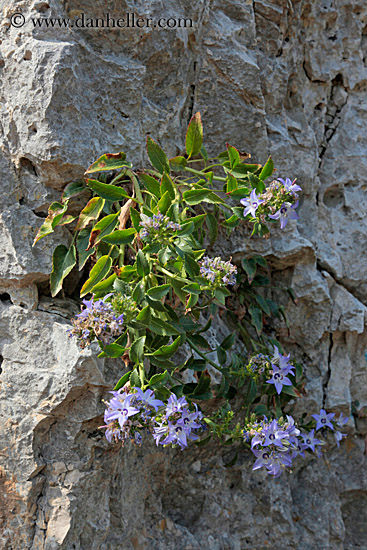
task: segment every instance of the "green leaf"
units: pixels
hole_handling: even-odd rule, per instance
[[[176,329],[173,325],[166,322],[161,319],[152,316],[150,326],[149,328],[154,332],[161,335],[166,336],[174,336],[179,335],[182,333],[180,331]]]
[[[235,333],[231,333],[225,338],[224,339],[220,345],[224,350],[228,350],[229,349],[234,345],[235,339]]]
[[[52,271],[50,277],[50,285],[51,293],[52,297],[56,296],[61,289],[64,278],[68,275],[76,263],[76,250],[74,245],[72,244],[69,249],[64,245],[58,245],[55,249],[53,254],[53,258],[52,265],[53,263]]]
[[[82,229],[78,234],[76,242],[76,246],[78,254],[79,264],[79,272],[83,268],[88,258],[95,252],[95,248],[93,247],[87,251],[86,250],[88,247],[91,230],[89,229]]]
[[[195,345],[202,349],[209,351],[213,351],[211,347],[205,338],[199,334],[192,334],[188,339],[188,343],[190,344],[191,342]]]
[[[268,408],[263,404],[258,404],[254,409],[255,414],[258,416],[268,416],[269,414]]]
[[[239,220],[238,216],[234,214],[223,222],[222,221],[222,225],[231,229],[235,227],[239,224]]]
[[[265,189],[265,185],[263,181],[260,178],[253,174],[251,174],[250,173],[249,180],[253,188],[255,188],[257,193],[263,193]]]
[[[147,276],[150,272],[150,269],[149,264],[144,254],[141,250],[139,250],[136,257],[136,267],[138,275],[141,277]]]
[[[167,156],[157,143],[151,138],[147,135],[147,151],[149,159],[153,167],[161,174],[165,172],[169,173],[170,171],[169,162]]]
[[[206,224],[208,228],[209,233],[210,245],[213,245],[217,238],[218,234],[218,224],[217,219],[213,214],[209,213],[208,212],[206,219]]]
[[[103,349],[103,353],[100,354],[99,357],[103,357],[106,356],[112,358],[117,358],[122,356],[126,350],[127,349],[115,343],[114,343],[106,345]]]
[[[95,245],[101,241],[104,237],[108,235],[113,231],[116,226],[118,222],[119,213],[111,214],[102,218],[102,219],[97,222],[93,228],[92,232],[97,234],[94,243]]]
[[[121,388],[128,382],[132,371],[129,371],[123,375],[117,383],[113,389],[115,391],[119,390]]]
[[[91,220],[98,219],[99,216],[104,206],[105,202],[104,198],[97,197],[93,197],[87,204],[80,214],[76,229],[78,231],[85,228],[89,224]]]
[[[202,373],[200,377],[199,383],[197,385],[193,393],[193,397],[197,399],[208,399],[211,397],[211,393],[209,390],[211,382],[211,378],[203,373]],[[207,396],[210,395],[210,397]]]
[[[186,203],[190,205],[195,205],[204,202],[216,204],[222,204],[225,202],[221,198],[209,189],[203,188],[199,189],[194,189],[183,192],[183,198]]]
[[[267,267],[267,263],[266,259],[262,256],[258,255],[256,255],[252,257],[252,258],[257,264],[265,268]]]
[[[47,235],[53,232],[55,228],[61,221],[65,212],[66,212],[68,206],[67,202],[64,204],[57,202],[53,202],[50,206],[48,210],[48,215],[38,231],[34,240],[33,246],[41,239]]]
[[[161,195],[160,190],[160,183],[153,177],[145,173],[143,173],[139,175],[139,179],[141,179],[148,191],[154,195],[159,199]]]
[[[184,265],[185,265],[185,269],[189,276],[192,277],[198,276],[200,273],[200,269],[199,265],[189,254],[185,254]]]
[[[168,357],[170,357],[175,354],[177,350],[180,345],[181,341],[181,337],[179,335],[171,344],[162,346],[157,350],[151,354],[146,354],[148,355]]]
[[[85,174],[102,171],[110,170],[114,170],[130,165],[126,161],[126,153],[121,152],[114,154],[110,154],[108,153],[103,155],[98,159],[86,170]]]
[[[185,157],[181,156],[177,156],[170,159],[169,158],[169,163],[172,170],[176,171],[180,171],[184,169],[187,165],[187,161],[186,161]]]
[[[174,185],[171,179],[167,173],[163,173],[162,179],[160,187],[161,196],[163,196],[166,191],[168,191],[169,195],[172,200],[174,200],[176,195]]]
[[[157,208],[163,215],[166,214],[167,210],[168,210],[172,203],[172,202],[169,191],[166,191],[158,202]]]
[[[77,181],[73,181],[66,186],[63,191],[61,200],[64,202],[66,200],[72,198],[70,197],[75,197],[81,193],[86,190],[85,181],[83,180],[75,180]]]
[[[262,316],[262,312],[261,311],[258,307],[251,304],[248,309],[251,316],[251,321],[254,327],[255,327],[258,334],[259,335],[261,334],[263,326]]]
[[[248,259],[244,258],[242,261],[242,265],[248,276],[249,282],[253,282],[252,281],[256,273],[256,263],[252,258]]]
[[[300,397],[301,395],[299,391],[293,386],[283,386],[282,389],[282,393],[289,395],[293,397]]]
[[[143,284],[140,282],[138,282],[135,287],[132,293],[132,297],[135,302],[139,303],[143,300],[144,296],[144,284]]]
[[[247,197],[250,195],[250,191],[248,187],[244,187],[242,184],[241,186],[231,192],[230,195],[231,198],[240,199]],[[243,214],[243,209],[242,212]]]
[[[136,232],[134,228],[129,228],[122,230],[117,230],[109,234],[104,236],[101,240],[109,244],[119,245],[131,243],[135,236]]]
[[[256,295],[255,298],[257,302],[266,315],[270,316],[271,314],[271,312],[268,304],[266,300],[260,295]]]
[[[257,387],[256,383],[252,378],[249,382],[246,395],[244,401],[244,405],[249,405],[253,402],[257,395]]]
[[[166,369],[163,373],[155,374],[149,381],[149,386],[155,389],[157,388],[157,389],[165,385],[168,381],[170,377],[170,376]]]
[[[130,348],[129,353],[130,358],[132,362],[137,363],[143,363],[144,357],[144,348],[146,336],[142,336],[133,342]]]
[[[246,178],[247,179],[251,174],[255,172],[261,168],[261,164],[239,164],[234,168],[228,171],[237,179],[242,179]]]
[[[207,163],[209,159],[207,151],[204,145],[203,144],[200,150],[200,153],[205,162]]]
[[[202,287],[197,283],[191,283],[188,285],[186,285],[182,287],[182,291],[186,292],[190,294],[194,294],[198,295],[201,294],[202,290]]]
[[[201,149],[203,142],[203,127],[200,114],[199,112],[192,117],[187,130],[186,137],[186,152],[189,158],[199,153]]]
[[[105,255],[100,258],[99,259],[90,272],[88,280],[84,284],[80,292],[80,296],[82,297],[92,290],[91,289],[107,275],[108,275],[112,265],[112,260],[109,256]]]
[[[135,387],[141,387],[141,381],[140,379],[138,370],[135,368],[132,372],[130,376],[130,384],[132,388]]]
[[[216,299],[217,299],[220,304],[224,306],[225,304],[225,296],[222,290],[217,289],[214,291],[214,295]]]
[[[182,227],[184,228],[187,224],[193,223],[195,227],[195,229],[197,229],[202,226],[203,223],[206,217],[206,214],[200,214],[202,215],[195,216],[187,219],[187,220],[180,222]]]
[[[171,287],[172,286],[168,284],[164,284],[162,285],[150,288],[146,293],[151,299],[155,300],[159,300],[163,298],[169,291]]]
[[[225,364],[227,360],[227,355],[225,350],[220,346],[219,346],[216,351],[217,351],[217,357],[220,365],[225,365]]]
[[[268,160],[262,169],[260,174],[259,177],[260,179],[264,181],[264,180],[272,175],[274,170],[274,166],[272,158],[271,159],[271,155]]]
[[[136,318],[136,321],[141,324],[145,326],[149,327],[150,323],[151,315],[151,311],[149,305],[147,305],[140,311]]]
[[[232,168],[234,168],[236,165],[240,163],[240,156],[239,152],[236,148],[232,146],[228,143],[226,143],[229,159],[231,167]]]
[[[161,312],[166,312],[166,309],[164,305],[158,300],[151,299],[147,294],[145,297],[146,302],[148,303],[150,307],[156,311]]]
[[[116,274],[112,274],[112,275],[96,284],[91,290],[91,292],[95,293],[100,292],[106,293],[110,292],[114,290],[114,283],[117,277],[117,275]]]
[[[140,230],[140,214],[132,207],[130,207],[130,216],[132,224],[134,228],[137,232]]]
[[[88,179],[87,182],[88,187],[94,191],[101,197],[107,200],[112,201],[119,201],[125,198],[131,198],[125,190],[120,187],[110,184],[105,184],[100,182],[96,180],[92,180]]]
[[[126,265],[128,266],[122,266],[120,267],[119,278],[125,281],[127,281],[131,279],[132,277],[136,272],[136,270],[134,266]]]
[[[227,193],[231,193],[236,190],[238,189],[238,183],[236,179],[230,174],[228,174],[227,177],[226,191]]]

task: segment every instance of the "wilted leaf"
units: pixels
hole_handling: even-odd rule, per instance
[[[38,231],[34,240],[33,246],[41,239],[47,235],[53,232],[55,227],[59,224],[62,219],[65,212],[66,212],[68,205],[68,201],[64,204],[57,202],[53,202],[50,206],[48,210],[48,215]]]
[[[87,204],[81,212],[79,218],[76,228],[77,232],[83,229],[89,224],[91,220],[98,219],[101,212],[105,203],[105,199],[98,197],[93,197]]]
[[[114,154],[110,154],[108,153],[103,155],[98,159],[86,170],[85,174],[101,171],[111,170],[115,170],[130,165],[126,161],[126,153],[121,152]]]

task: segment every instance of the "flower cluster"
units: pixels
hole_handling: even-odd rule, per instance
[[[298,219],[299,217],[295,210],[298,205],[298,196],[297,191],[302,191],[301,187],[293,181],[288,178],[284,179],[278,177],[278,180],[274,180],[266,189],[263,193],[258,196],[254,188],[251,193],[249,198],[240,199],[241,204],[245,207],[243,215],[245,217],[250,214],[255,219],[258,213],[261,222],[265,223],[267,217],[276,220],[280,219],[280,226],[283,230],[288,223],[288,219]]]
[[[115,311],[112,304],[105,301],[112,295],[108,294],[104,298],[94,301],[93,297],[89,300],[83,299],[84,308],[72,321],[73,327],[67,330],[70,337],[74,336],[79,340],[79,345],[83,348],[91,344],[93,340],[97,339],[105,344],[109,344],[115,339],[122,334],[123,330],[124,315]]]
[[[250,377],[257,381],[261,378],[266,378],[271,377],[265,382],[274,385],[278,395],[281,393],[283,386],[292,386],[292,383],[288,376],[290,374],[294,375],[294,367],[290,362],[290,354],[284,356],[280,354],[278,348],[274,346],[273,356],[265,355],[260,353],[252,357],[251,358],[249,363],[246,367],[246,371]]]
[[[248,375],[256,381],[265,376],[266,377],[271,375],[272,369],[271,359],[269,355],[265,355],[261,353],[251,357],[249,362],[246,368]]]
[[[168,237],[172,233],[181,229],[181,225],[172,221],[166,216],[158,212],[158,214],[153,214],[153,216],[149,217],[143,214],[141,216],[141,220],[140,224],[143,228],[140,234],[142,238],[157,238],[158,240],[162,240]]]
[[[287,415],[286,420],[282,417],[279,419],[269,420],[265,417],[261,422],[257,422],[254,417],[246,424],[242,434],[245,442],[251,443],[251,449],[256,458],[253,468],[255,470],[265,467],[269,474],[279,477],[284,469],[291,466],[294,459],[298,456],[305,457],[305,452],[308,451],[320,456],[320,447],[326,442],[316,437],[315,432],[326,428],[334,431],[335,439],[339,448],[341,439],[347,435],[335,430],[335,426],[342,427],[350,420],[341,413],[338,419],[334,419],[336,413],[328,413],[322,408],[319,414],[312,415],[316,422],[316,427],[307,432],[303,432],[297,427],[293,418]]]
[[[286,356],[280,355],[278,348],[274,345],[274,355],[271,360],[272,371],[271,372],[272,376],[270,380],[267,380],[267,383],[274,384],[276,390],[279,396],[281,392],[284,385],[288,386],[292,386],[292,382],[290,380],[287,376],[289,374],[295,375],[293,365],[289,363],[290,359],[290,353]]]
[[[344,417],[341,412],[337,420],[335,417],[335,413],[328,413],[322,408],[319,413],[311,416],[316,420],[316,431],[320,430],[324,428],[329,428],[334,432],[334,436],[338,447],[340,446],[340,441],[347,435],[334,428],[341,428],[348,423],[349,417]]]
[[[207,279],[211,282],[213,286],[217,287],[223,285],[234,285],[236,282],[237,267],[233,265],[230,261],[225,262],[220,259],[220,257],[210,258],[208,256],[204,256],[203,259],[198,262],[200,267],[200,272],[201,276]]]
[[[203,417],[202,413],[198,410],[195,403],[195,411],[191,412],[188,407],[188,403],[184,397],[177,398],[176,394],[171,394],[164,412],[159,423],[154,428],[153,436],[157,444],[165,445],[172,444],[178,444],[182,449],[186,447],[188,440],[198,440],[197,431],[203,428],[201,421]]]
[[[269,421],[265,416],[263,421],[259,422],[251,422],[246,425],[244,432],[244,440],[251,443],[251,449],[256,458],[253,468],[255,470],[265,467],[270,475],[279,477],[284,469],[291,467],[293,460],[298,456],[305,456],[305,451],[309,450],[318,454],[318,447],[324,443],[314,436],[315,429],[307,433],[302,433],[296,426],[293,418],[287,415],[287,420],[281,419]]]
[[[144,393],[141,388],[133,387],[130,393],[125,389],[111,392],[114,396],[107,404],[107,408],[104,415],[105,425],[101,427],[106,429],[105,436],[109,442],[121,440],[123,443],[129,439],[140,445],[142,439],[141,432],[146,431],[152,435],[157,445],[178,444],[182,449],[186,447],[189,440],[194,440],[198,439],[197,431],[203,428],[201,421],[203,416],[196,406],[194,412],[190,411],[188,403],[184,397],[177,398],[176,394],[171,394],[166,405],[160,400],[155,398],[154,392],[148,388]]]

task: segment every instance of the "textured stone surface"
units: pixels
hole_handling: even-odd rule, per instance
[[[367,432],[366,239],[367,105],[367,6],[363,0],[194,0],[107,3],[103,0],[33,2],[0,0],[1,22],[0,69],[1,203],[0,230],[3,253],[0,258],[1,354],[0,547],[9,550],[197,550],[288,549],[367,550],[367,465],[364,440]],[[275,281],[292,286],[298,297],[298,306],[280,296],[292,326],[289,334],[280,323],[276,328],[287,349],[306,365],[307,396],[297,404],[298,413],[324,406],[351,415],[350,438],[320,461],[310,460],[279,481],[251,471],[251,458],[244,451],[233,468],[223,467],[232,458],[231,451],[212,447],[181,452],[146,447],[118,449],[109,446],[98,429],[103,409],[101,401],[119,374],[121,365],[99,361],[92,350],[82,352],[65,336],[69,317],[76,311],[72,300],[52,300],[42,295],[50,264],[52,247],[69,239],[66,227],[32,249],[32,241],[50,202],[101,153],[125,150],[139,168],[143,164],[145,133],[153,134],[172,156],[182,151],[185,127],[192,113],[200,109],[204,119],[206,144],[214,153],[228,140],[263,163],[271,152],[280,174],[297,176],[304,190],[297,229],[290,224],[283,233],[275,229],[271,240],[247,239],[245,231],[236,233],[230,241],[223,235],[217,250],[240,257],[256,251],[268,257]],[[194,28],[169,30],[33,28],[30,17],[102,16],[108,10],[113,18],[130,11],[156,17],[192,17]],[[9,17],[15,12],[24,13],[27,23],[20,29],[9,26]]]

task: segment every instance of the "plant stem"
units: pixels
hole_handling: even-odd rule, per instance
[[[220,371],[222,370],[221,367],[214,362],[209,359],[204,353],[200,351],[198,347],[189,339],[191,338],[187,338],[187,341],[192,349],[199,355],[207,362],[214,367]]]
[[[191,168],[185,167],[184,170],[188,172],[192,173],[198,176],[206,178],[207,174],[201,171],[196,170]],[[221,181],[225,182],[228,180],[225,178],[217,176],[213,176],[213,180],[217,181]]]

